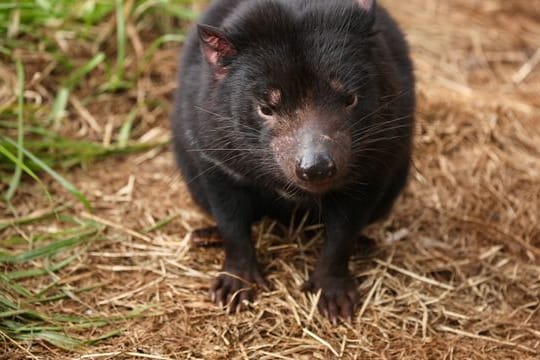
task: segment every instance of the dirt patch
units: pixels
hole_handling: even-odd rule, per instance
[[[539,15],[520,5],[510,12],[506,1],[390,1],[383,2],[400,21],[412,46],[418,81],[418,121],[413,171],[410,184],[387,221],[370,227],[367,233],[377,241],[377,249],[373,257],[355,256],[352,263],[364,300],[355,323],[333,326],[314,311],[316,299],[299,291],[321,248],[320,235],[308,238],[301,229],[292,229],[267,221],[253,229],[262,266],[273,289],[260,294],[250,311],[231,316],[210,304],[206,294],[212,277],[221,269],[222,249],[193,247],[188,236],[193,229],[212,223],[191,202],[169,151],[155,151],[119,159],[108,159],[72,173],[68,177],[88,196],[96,211],[90,216],[80,207],[77,214],[105,224],[106,228],[69,273],[77,286],[98,281],[106,285],[57,305],[61,311],[110,315],[146,306],[148,317],[125,321],[126,332],[83,351],[87,358],[165,358],[192,359],[273,358],[314,359],[342,358],[534,359],[540,352],[540,128],[540,65],[533,63],[540,41]],[[174,56],[170,49],[157,54],[152,64],[159,75],[145,78],[138,87],[138,93],[122,94],[90,109],[102,128],[129,113],[129,104],[140,96],[167,99],[174,86]],[[142,121],[141,136],[153,130],[158,136],[168,131],[168,110],[156,106]],[[75,355],[34,345],[31,351],[45,358],[71,358]],[[21,213],[36,209],[31,190],[17,201]],[[166,218],[172,219],[164,226],[147,234],[141,231]],[[24,355],[20,349],[8,347],[7,358]],[[54,186],[54,192],[68,200],[69,196]],[[72,121],[85,124],[75,112]],[[103,138],[97,131],[88,136]]]

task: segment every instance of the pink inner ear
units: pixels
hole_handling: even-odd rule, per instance
[[[371,10],[373,8],[374,4],[374,0],[355,0],[356,2],[361,8],[366,10],[367,11]]]
[[[228,41],[216,36],[211,36],[206,39],[206,42],[209,46],[211,48],[217,53],[221,56],[229,56],[234,55],[234,50],[231,45]]]
[[[210,47],[205,44],[203,47],[204,54],[208,62],[212,64],[213,65],[217,65],[219,59],[219,55],[215,48]]]
[[[234,47],[222,32],[217,29],[201,25],[199,27],[199,35],[201,42],[203,52],[208,62],[215,66],[219,67],[219,61],[221,58],[235,55],[236,51]]]

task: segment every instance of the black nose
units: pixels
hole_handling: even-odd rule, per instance
[[[296,175],[302,180],[312,182],[323,181],[332,178],[336,173],[336,167],[333,160],[328,153],[317,153],[305,155],[296,162]]]

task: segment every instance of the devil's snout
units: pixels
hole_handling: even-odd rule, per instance
[[[307,152],[297,159],[295,171],[298,178],[307,182],[318,182],[330,179],[337,173],[336,165],[331,155],[326,151],[321,151],[317,152]]]
[[[272,140],[271,145],[276,159],[285,176],[288,183],[293,184],[305,191],[315,194],[323,194],[340,186],[345,180],[350,167],[351,147],[351,133],[344,124],[345,119],[334,116],[321,116],[314,114],[318,116],[306,116],[307,119],[300,117],[290,122],[288,127],[284,127],[281,133]]]

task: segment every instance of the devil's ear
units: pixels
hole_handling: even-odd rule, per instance
[[[216,71],[222,74],[225,70],[224,60],[233,56],[236,55],[237,52],[234,46],[223,32],[219,29],[211,26],[198,24],[198,33],[203,54],[208,62]]]
[[[354,0],[355,4],[362,10],[367,14],[369,27],[370,27],[374,24],[375,20],[376,8],[376,0]]]
[[[373,11],[375,8],[376,7],[375,0],[355,0],[359,7],[363,9],[367,12],[369,13]]]

